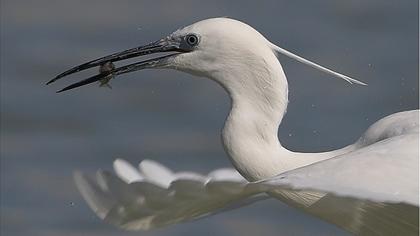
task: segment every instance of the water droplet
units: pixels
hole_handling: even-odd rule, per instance
[[[143,205],[145,202],[145,198],[141,196],[142,197],[138,197],[135,202],[136,202],[137,205]]]
[[[121,206],[117,208],[118,213],[122,215],[124,215],[126,212],[125,208],[122,206]]]

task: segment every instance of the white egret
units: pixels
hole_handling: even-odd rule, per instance
[[[277,54],[282,54],[352,83],[360,84],[364,83],[327,69],[274,45],[253,28],[239,21],[225,18],[214,18],[201,21],[181,29],[156,42],[100,58],[73,68],[59,75],[49,83],[76,72],[107,63],[159,52],[174,52],[170,54],[113,69],[66,87],[59,92],[85,85],[108,77],[148,68],[170,68],[212,79],[221,85],[231,97],[231,110],[226,120],[222,134],[223,145],[235,169],[216,170],[205,176],[191,172],[175,173],[157,163],[147,160],[142,161],[138,169],[121,160],[114,161],[114,168],[118,177],[108,172],[100,171],[94,180],[77,172],[75,178],[78,188],[90,206],[100,218],[126,229],[134,230],[154,228],[194,219],[270,197],[274,197],[356,234],[376,235],[399,235],[418,234],[418,111],[400,112],[384,118],[372,125],[357,142],[338,150],[320,153],[300,153],[289,151],[281,145],[277,136],[278,127],[286,111],[288,100],[288,85],[282,67],[277,58]]]

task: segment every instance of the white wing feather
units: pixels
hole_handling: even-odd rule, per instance
[[[175,173],[158,163],[150,160],[143,160],[140,164],[138,170],[127,162],[118,158],[114,163],[114,169],[117,176],[105,171],[99,171],[95,180],[78,172],[74,176],[77,187],[93,211],[102,219],[112,224],[128,230],[146,230],[167,225],[196,219],[205,216],[217,213],[224,210],[235,208],[268,198],[268,196],[257,189],[258,187],[251,187],[247,185],[247,181],[234,169],[218,169],[205,176],[192,172],[183,172]]]
[[[419,187],[418,174],[419,172],[418,149],[409,147],[415,147],[418,142],[418,134],[411,134],[390,138],[350,153],[284,173],[268,180],[260,182],[269,185],[280,185],[289,186],[293,189],[302,189],[322,191],[345,197],[350,197],[381,202],[406,203],[414,205],[419,205],[418,193]]]
[[[190,172],[174,172],[158,163],[150,160],[143,160],[137,169],[125,161],[119,159],[114,162],[114,168],[118,177],[108,172],[99,171],[95,180],[79,173],[75,174],[76,185],[88,204],[101,219],[128,230],[146,230],[195,219],[252,203],[267,198],[266,193],[283,201],[290,205],[335,224],[357,235],[418,235],[419,221],[418,209],[419,203],[419,186],[418,111],[410,111],[391,115],[373,124],[355,144],[358,149],[349,153],[284,173],[266,180],[249,183],[234,169],[218,169],[206,175]]]
[[[418,134],[410,134],[387,139],[353,152],[279,175],[273,178],[252,184],[265,186],[270,195],[306,212],[321,218],[357,235],[419,235],[419,217],[418,213],[419,207],[418,154]],[[318,192],[320,197],[315,197],[310,205],[301,199],[307,199],[308,193]]]
[[[372,125],[356,143],[359,148],[355,151],[281,174],[273,178],[253,183],[260,186],[264,185],[271,196],[278,198],[289,204],[337,225],[357,235],[418,235],[419,231],[419,148],[418,111],[408,111],[394,114],[384,118]],[[312,203],[308,205],[306,199],[312,199]]]

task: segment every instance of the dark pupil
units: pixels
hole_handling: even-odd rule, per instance
[[[197,40],[195,36],[189,36],[187,39],[188,43],[192,45],[196,44]]]

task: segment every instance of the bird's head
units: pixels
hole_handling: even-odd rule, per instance
[[[228,81],[223,81],[227,74],[231,74],[235,72],[252,71],[259,70],[263,73],[268,62],[275,60],[277,52],[293,58],[322,70],[328,70],[293,54],[272,44],[267,40],[257,31],[248,25],[239,21],[227,18],[210,18],[193,24],[180,29],[165,37],[159,40],[146,45],[134,48],[93,60],[75,67],[62,73],[46,84],[51,83],[71,74],[94,67],[100,66],[100,74],[91,77],[66,87],[58,92],[60,92],[75,88],[101,80],[108,79],[118,75],[144,69],[170,68],[201,76],[212,78],[224,85]],[[147,55],[157,53],[164,53],[165,55],[116,68],[112,63],[118,61]],[[340,77],[343,75],[330,71],[326,71]],[[350,78],[351,82],[356,82]],[[280,64],[276,62],[281,69]]]
[[[271,48],[269,42],[257,31],[248,25],[239,21],[227,18],[214,18],[201,21],[176,31],[169,36],[169,40],[174,39],[181,42],[181,45],[186,45],[188,53],[180,53],[170,58],[166,66],[172,68],[190,73],[212,78],[217,77],[217,74],[238,69],[245,70],[250,67],[255,67],[255,61],[262,61],[266,56],[275,58],[275,54]]]

